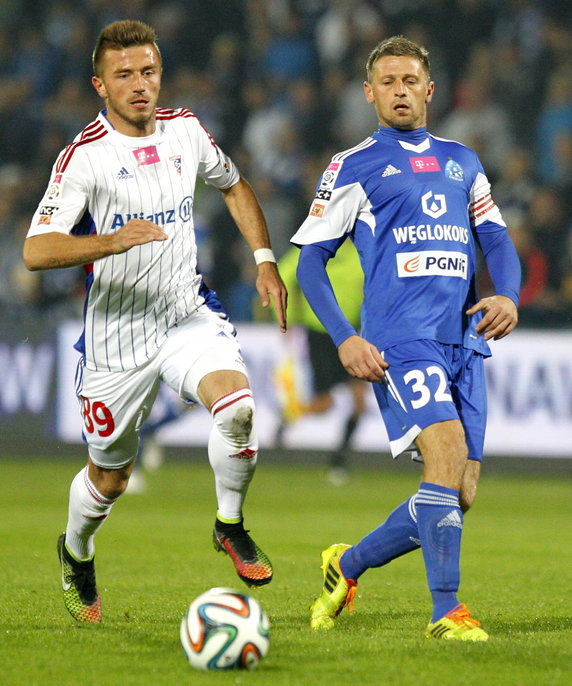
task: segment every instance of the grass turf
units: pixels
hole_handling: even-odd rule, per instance
[[[0,682],[5,686],[131,685],[144,686],[254,684],[261,686],[342,684],[369,685],[441,684],[532,686],[572,684],[572,606],[572,534],[569,479],[540,476],[485,474],[475,508],[467,518],[464,534],[461,595],[492,636],[488,643],[471,645],[424,640],[423,633],[431,609],[419,550],[361,578],[355,612],[341,614],[333,632],[314,633],[308,627],[308,606],[321,587],[319,551],[334,541],[355,542],[415,489],[418,478],[408,469],[358,470],[344,489],[326,485],[321,469],[296,465],[260,465],[246,506],[246,525],[274,562],[275,578],[270,586],[252,592],[263,604],[272,621],[270,653],[255,672],[196,672],[186,663],[178,639],[179,622],[187,605],[196,595],[213,586],[243,587],[228,558],[213,551],[210,536],[214,513],[213,481],[207,462],[170,462],[151,478],[148,492],[143,496],[125,495],[98,534],[96,562],[105,620],[101,626],[80,626],[66,613],[61,596],[55,540],[65,525],[68,486],[81,461],[0,460],[0,486],[2,555],[0,565]]]

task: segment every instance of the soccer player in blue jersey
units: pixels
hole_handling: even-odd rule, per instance
[[[516,327],[520,272],[519,260],[500,213],[490,195],[490,185],[475,152],[458,143],[433,137],[426,129],[426,111],[434,91],[426,49],[401,36],[394,36],[378,44],[368,58],[364,97],[374,106],[380,125],[373,135],[350,150],[335,155],[320,179],[309,215],[291,241],[301,247],[297,276],[306,297],[335,342],[342,365],[354,376],[371,382],[388,432],[393,457],[406,453],[423,460],[423,477],[418,491],[395,509],[384,522],[355,545],[335,544],[322,552],[324,583],[322,592],[312,606],[311,627],[329,630],[344,606],[351,607],[359,577],[369,568],[381,566],[421,546],[434,611],[424,634],[429,638],[486,642],[488,635],[457,597],[463,515],[474,502],[480,473],[486,420],[486,395],[483,362],[490,353],[487,340],[503,338]],[[348,237],[355,243],[365,276],[361,336],[355,331],[340,311],[326,273],[325,265]],[[483,251],[496,293],[480,300],[475,291],[476,244]]]

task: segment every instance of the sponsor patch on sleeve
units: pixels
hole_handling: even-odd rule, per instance
[[[53,181],[48,188],[45,195],[45,201],[54,201],[59,199],[61,195],[62,189],[61,181]],[[61,175],[58,175],[60,178],[61,180]]]
[[[342,166],[343,162],[331,162],[324,172],[322,176],[320,185],[318,191],[331,191],[333,188],[338,175]]]
[[[331,199],[332,192],[328,190],[318,189],[318,190],[315,197],[319,200],[328,201]]]
[[[318,217],[322,217],[324,213],[325,207],[324,205],[320,203],[314,202],[311,207],[310,211],[310,215],[313,216]]]

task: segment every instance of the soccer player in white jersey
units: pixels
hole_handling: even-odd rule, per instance
[[[75,619],[85,622],[101,621],[101,602],[95,581],[94,536],[127,485],[137,451],[138,429],[148,416],[161,380],[187,400],[201,402],[211,413],[214,422],[207,449],[214,473],[218,506],[213,535],[214,548],[229,554],[241,579],[251,586],[267,584],[272,578],[272,564],[243,528],[242,505],[256,465],[258,444],[254,422],[254,403],[235,330],[198,272],[192,212],[197,175],[219,189],[258,266],[257,288],[264,308],[273,303],[281,330],[285,331],[286,290],[277,271],[263,214],[250,186],[189,110],[157,108],[163,68],[154,30],[141,22],[128,20],[111,23],[100,33],[93,55],[93,85],[106,107],[58,157],[46,192],[34,216],[24,247],[24,264],[32,270],[86,265],[87,279],[84,331],[76,347],[82,352],[77,386],[89,454],[88,463],[71,484],[67,528],[58,541],[65,605]]]
[[[305,295],[333,339],[344,367],[354,376],[371,382],[387,429],[394,458],[405,452],[423,458],[423,478],[418,492],[395,509],[383,523],[355,545],[335,544],[322,553],[324,580],[323,590],[312,606],[311,625],[314,629],[331,629],[343,606],[351,607],[359,577],[369,568],[381,566],[421,546],[434,609],[425,633],[428,638],[484,642],[489,636],[457,597],[460,576],[459,561],[463,516],[475,498],[483,451],[486,416],[486,398],[483,361],[490,353],[487,340],[504,338],[516,326],[520,279],[520,264],[501,215],[490,194],[490,186],[476,154],[461,144],[435,138],[426,130],[426,112],[434,91],[426,50],[400,35],[381,42],[368,57],[365,99],[374,106],[380,126],[366,141],[336,156],[321,177],[309,215],[291,241],[301,247],[297,275]],[[361,336],[357,334],[339,309],[324,267],[348,236],[356,245],[365,277]],[[475,290],[476,244],[483,250],[497,295],[479,300]]]

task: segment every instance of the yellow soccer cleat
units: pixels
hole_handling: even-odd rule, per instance
[[[329,630],[333,628],[335,619],[346,606],[350,612],[354,609],[353,605],[357,589],[357,583],[351,579],[346,579],[340,569],[339,562],[342,554],[352,546],[340,543],[331,546],[321,553],[324,582],[322,593],[311,606],[311,628],[315,630]]]
[[[489,636],[480,626],[480,622],[471,617],[470,612],[465,604],[459,604],[442,618],[436,622],[428,625],[425,634],[425,638],[435,638],[449,640],[455,640],[479,642],[483,642],[488,640]]]
[[[84,623],[100,623],[102,618],[101,599],[96,586],[95,568],[93,558],[87,561],[80,562],[74,559],[68,551],[65,545],[65,533],[60,535],[57,545],[57,550],[61,565],[63,595],[65,607],[76,621]]]

